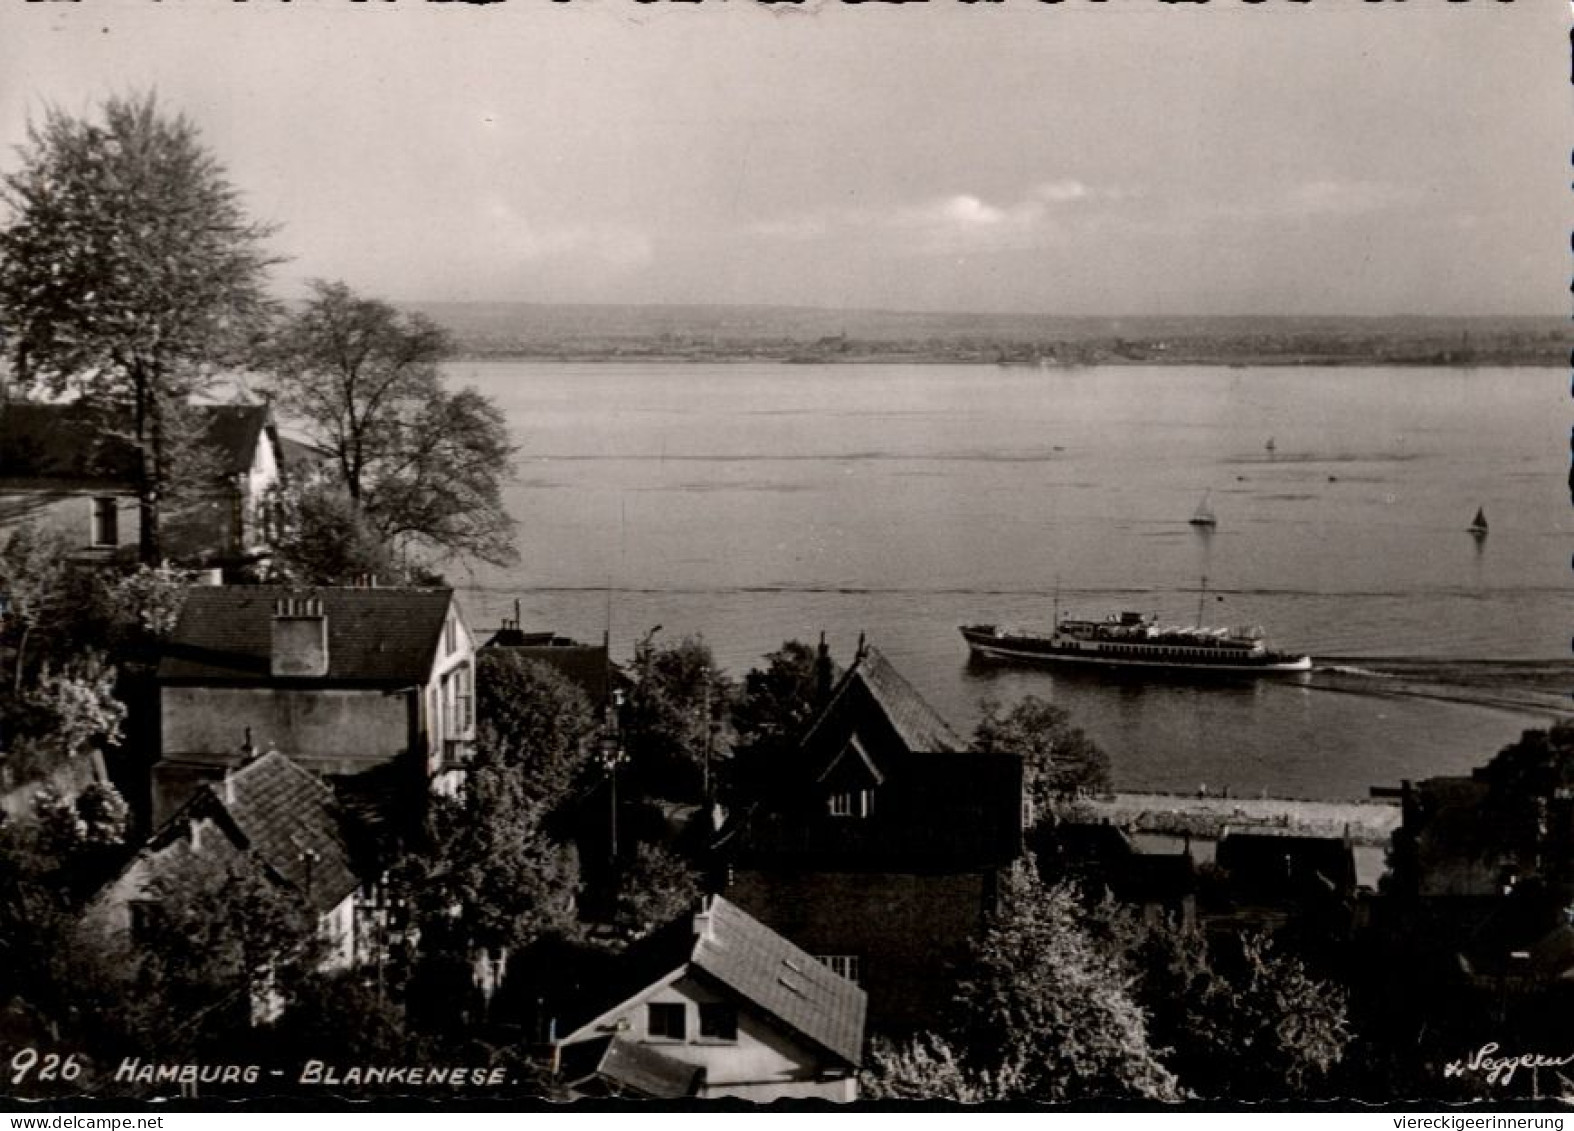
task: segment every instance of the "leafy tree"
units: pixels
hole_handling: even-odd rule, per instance
[[[867,1100],[940,1101],[967,1103],[1008,1101],[1022,1094],[1023,1086],[1016,1068],[1009,1067],[997,1072],[973,1066],[966,1054],[953,1047],[944,1037],[934,1033],[920,1033],[899,1046],[884,1038],[875,1038],[860,1076],[860,1098]]]
[[[1207,1098],[1257,1100],[1318,1097],[1341,1062],[1352,1037],[1347,1020],[1347,995],[1341,986],[1313,976],[1303,961],[1262,934],[1212,944],[1199,928],[1182,926],[1171,919],[1150,920],[1107,902],[1093,909],[1088,924],[1093,937],[1123,959],[1136,999],[1148,1012],[1150,1037],[1162,1060],[1190,1093]]]
[[[124,947],[128,963],[121,988],[122,1012],[116,1019],[127,1038],[146,1054],[172,1055],[228,1047],[245,1038],[255,1021],[288,1004],[320,966],[324,953],[315,911],[300,894],[268,879],[260,862],[241,859],[192,892],[165,892],[145,936],[115,940],[109,945]]]
[[[41,849],[57,862],[55,869],[56,881],[75,899],[83,899],[109,879],[124,860],[124,847],[130,821],[130,808],[111,784],[93,782],[74,797],[64,796],[51,789],[40,790],[33,800],[34,815],[38,825],[37,835]]]
[[[30,659],[29,646],[35,635],[57,627],[64,621],[73,605],[73,578],[68,556],[68,541],[62,532],[24,522],[12,531],[0,548],[0,592],[3,596],[4,636],[14,650],[11,686],[20,693]]]
[[[724,724],[732,684],[725,674],[718,671],[709,645],[701,637],[686,637],[674,645],[657,647],[648,639],[639,646],[634,665],[635,682],[626,713],[629,750],[634,780],[646,795],[678,801],[700,801],[706,797],[707,778],[712,795],[726,782],[729,740]]]
[[[420,1063],[428,1057],[452,1053],[409,1024],[402,1006],[375,985],[369,984],[363,972],[334,970],[308,974],[280,1021],[269,1030],[266,1043],[275,1053],[274,1061],[297,1069],[305,1059],[319,1059],[329,1063],[356,1064]]]
[[[1241,939],[1239,955],[1228,967],[1233,993],[1226,1016],[1240,1053],[1232,1058],[1238,1070],[1228,1078],[1234,1095],[1262,1099],[1316,1095],[1342,1057],[1352,1037],[1347,1024],[1347,995],[1341,988],[1313,976],[1301,958],[1278,949],[1270,936],[1258,935]],[[1252,1061],[1245,1072],[1238,1071],[1241,1060],[1249,1056]]]
[[[263,278],[272,260],[262,248],[270,230],[247,217],[236,191],[187,118],[163,114],[153,96],[109,99],[92,120],[50,110],[41,125],[31,126],[21,168],[0,180],[0,194],[12,215],[0,232],[0,317],[10,333],[17,379],[24,388],[41,387],[56,395],[71,392],[130,421],[129,435],[137,449],[142,561],[152,564],[162,559],[161,512],[166,491],[178,478],[175,465],[187,430],[170,420],[216,367],[235,357],[246,336],[268,311]]]
[[[0,825],[0,999],[26,1001],[57,1025],[63,1018],[62,992],[70,983],[58,977],[60,958],[71,952],[70,939],[77,912],[76,893],[62,880],[61,861],[49,848],[38,825],[12,821]]]
[[[1056,803],[1082,795],[1107,793],[1111,786],[1109,757],[1071,722],[1068,711],[1030,694],[1006,711],[998,702],[986,700],[969,748],[979,753],[1016,753],[1024,759],[1025,788],[1037,814],[1050,812]]]
[[[1098,945],[1083,926],[1077,897],[1069,887],[1043,888],[1030,866],[1020,864],[1004,879],[1000,902],[957,989],[957,1045],[967,1049],[972,1066],[1009,1083],[1009,1098],[1058,1102],[1121,1099],[1175,1100],[1180,1088],[1151,1045],[1144,1013],[1127,988],[1128,976],[1116,953]]]
[[[276,404],[282,413],[300,424],[310,441],[330,455],[339,485],[372,530],[402,552],[411,548],[502,564],[514,561],[513,522],[503,505],[501,492],[513,452],[501,411],[474,388],[451,392],[443,388],[440,366],[454,348],[446,332],[421,314],[402,315],[387,303],[359,296],[342,283],[317,282],[307,307],[283,321],[266,356]]]
[[[104,627],[123,652],[155,652],[174,631],[194,578],[189,571],[143,565],[130,572],[109,580],[106,585],[99,614],[105,622]]]
[[[459,800],[435,799],[430,817],[431,842],[426,851],[405,862],[400,883],[417,909],[423,940],[467,955],[477,949],[498,950],[519,948],[548,933],[572,931],[579,876],[577,856],[572,847],[558,842],[544,830],[545,809],[533,798],[527,767],[507,762],[496,745],[482,740],[467,775],[464,796]]]
[[[695,904],[701,893],[700,876],[689,864],[676,854],[653,842],[641,842],[618,878],[613,913],[613,924],[625,938],[637,939],[673,920]]]
[[[385,583],[400,584],[409,580],[403,563],[399,562],[382,536],[376,531],[342,486],[332,483],[309,483],[278,488],[271,501],[280,518],[271,567],[274,579],[298,585],[336,585],[352,583],[364,575],[373,575]]]
[[[14,753],[33,770],[44,772],[95,749],[100,751],[119,744],[127,709],[115,695],[115,673],[101,653],[89,650],[66,662],[58,672],[46,664],[37,681],[23,692],[15,709],[7,713]]]
[[[816,650],[798,640],[788,640],[778,650],[765,656],[766,666],[749,670],[731,706],[731,721],[737,736],[735,751],[739,773],[748,773],[757,788],[768,777],[771,765],[793,749],[816,714],[822,681],[829,682],[828,658],[822,661]]]
[[[564,804],[592,767],[592,744],[597,726],[588,698],[580,688],[553,669],[507,648],[485,649],[478,653],[476,688],[478,721],[487,731],[497,758],[518,773],[524,796],[530,804],[550,813]]]

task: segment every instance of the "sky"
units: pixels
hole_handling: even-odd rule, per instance
[[[320,277],[395,301],[782,304],[833,308],[1069,314],[1562,314],[1568,309],[1570,138],[1567,9],[1556,2],[1280,0],[1172,4],[1157,0],[895,4],[508,0],[487,7],[408,0],[81,0],[0,6],[0,169],[15,169],[28,124],[50,107],[87,115],[107,96],[155,89],[163,105],[194,120],[256,217],[277,223],[275,290],[289,298]]]

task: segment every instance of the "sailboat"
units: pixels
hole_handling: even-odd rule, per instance
[[[1478,507],[1476,514],[1468,530],[1474,537],[1481,538],[1486,536],[1489,528],[1484,513],[1484,508]]]
[[[1217,526],[1217,520],[1210,504],[1211,489],[1204,494],[1204,496],[1189,522],[1191,526],[1210,528]]]
[[[1266,451],[1271,454],[1276,451],[1276,443],[1274,437],[1270,436],[1264,446]]]

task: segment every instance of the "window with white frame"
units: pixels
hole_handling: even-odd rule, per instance
[[[874,792],[871,788],[858,790],[842,791],[831,794],[828,799],[828,810],[831,816],[865,818],[871,816],[874,811]]]
[[[652,1038],[679,1040],[686,1040],[686,1006],[682,1003],[650,1003],[647,1007],[647,1035]]]
[[[835,974],[856,984],[860,983],[861,973],[861,960],[859,955],[819,955],[818,960],[831,969]]]
[[[463,733],[469,729],[473,722],[473,670],[466,664],[458,669],[455,676],[457,724],[456,733]]]

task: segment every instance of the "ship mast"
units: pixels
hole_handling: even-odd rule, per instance
[[[1196,622],[1196,627],[1200,630],[1202,627],[1204,606],[1207,590],[1207,579],[1204,574],[1201,579],[1201,587],[1199,595],[1199,599]]]

